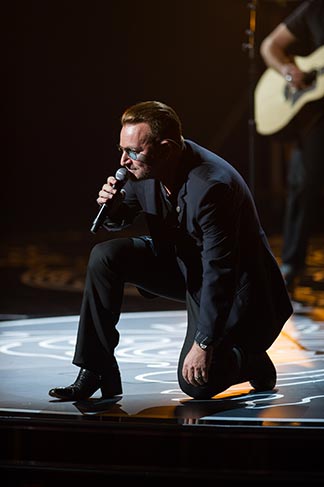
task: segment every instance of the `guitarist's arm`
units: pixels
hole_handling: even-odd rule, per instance
[[[305,74],[297,65],[294,60],[294,57],[288,54],[289,48],[292,45],[297,41],[296,37],[292,34],[284,23],[280,23],[267,37],[265,37],[260,46],[260,53],[267,67],[272,68],[284,77],[286,81],[290,83],[293,88],[298,89],[302,89],[306,88],[306,84],[304,82]]]

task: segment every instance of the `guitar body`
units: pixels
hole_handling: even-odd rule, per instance
[[[312,103],[324,97],[324,46],[322,46],[308,56],[295,58],[296,64],[305,72],[313,72],[314,81],[305,89],[301,90],[293,90],[281,75],[272,68],[268,68],[261,76],[256,86],[254,94],[254,109],[256,129],[259,134],[266,135],[282,135],[297,115],[302,117],[304,110],[308,117]]]

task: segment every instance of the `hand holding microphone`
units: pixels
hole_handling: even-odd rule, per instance
[[[96,233],[103,223],[107,215],[109,210],[111,207],[115,197],[118,195],[125,184],[127,180],[127,168],[121,167],[116,171],[114,184],[109,185],[109,177],[108,180],[108,184],[104,185],[102,191],[106,191],[108,199],[102,204],[98,213],[92,225],[91,230],[92,233]],[[114,191],[110,193],[109,189],[113,189]],[[107,190],[104,188],[108,186]]]

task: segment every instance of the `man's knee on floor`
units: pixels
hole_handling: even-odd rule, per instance
[[[201,400],[207,400],[212,398],[214,394],[212,392],[210,388],[205,386],[196,386],[196,387],[186,383],[181,383],[180,386],[181,390],[188,396],[194,399]]]

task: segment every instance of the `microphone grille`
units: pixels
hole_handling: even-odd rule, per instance
[[[120,181],[122,181],[126,179],[127,177],[127,169],[123,167],[117,170],[115,174],[115,178]]]

